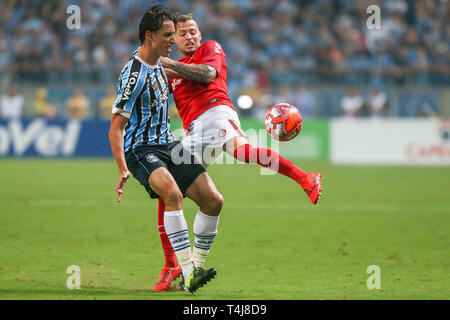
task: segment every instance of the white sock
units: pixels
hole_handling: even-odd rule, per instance
[[[219,219],[219,216],[210,216],[206,215],[199,210],[196,215],[193,228],[194,234],[194,245],[192,258],[194,263],[195,267],[203,267],[207,256],[216,236]]]
[[[164,222],[166,233],[171,243],[176,255],[182,270],[183,274],[186,280],[193,266],[188,230],[186,221],[182,210],[178,210],[176,211],[164,211]]]

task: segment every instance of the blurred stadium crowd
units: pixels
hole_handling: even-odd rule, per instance
[[[231,97],[235,102],[239,95],[245,93],[253,97],[256,105],[263,109],[283,98],[301,108],[304,115],[321,116],[333,116],[346,113],[343,106],[345,91],[351,96],[359,95],[355,86],[366,88],[365,101],[356,115],[372,114],[370,99],[375,94],[383,94],[387,101],[386,90],[391,86],[412,86],[445,87],[450,83],[449,26],[450,1],[440,0],[356,0],[352,1],[332,0],[194,0],[190,1],[168,0],[159,3],[181,13],[193,13],[203,32],[203,41],[213,39],[221,43],[228,57],[228,84]],[[0,81],[44,86],[36,92],[36,99],[53,99],[58,106],[52,108],[48,103],[47,108],[35,106],[35,113],[50,116],[71,116],[69,98],[87,106],[85,112],[73,112],[80,117],[101,116],[106,97],[114,94],[108,85],[114,84],[121,68],[138,45],[137,32],[142,12],[153,3],[145,0],[122,1],[118,0],[83,0],[61,1],[27,0],[1,0],[0,5]],[[379,4],[382,13],[380,30],[368,30],[366,7],[371,4]],[[81,7],[81,30],[69,30],[66,25],[67,7],[74,4]],[[310,88],[318,86],[347,86],[339,97],[331,95],[327,104],[327,95],[320,96]],[[422,105],[425,101],[434,113],[439,112],[437,98],[432,98],[415,102]],[[419,106],[410,115],[418,115],[423,108]],[[172,58],[180,58],[174,49]],[[67,109],[61,113],[62,101]],[[396,115],[402,115],[399,106]],[[83,95],[83,90],[87,91],[88,98]]]

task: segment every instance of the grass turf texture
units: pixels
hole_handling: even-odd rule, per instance
[[[122,203],[116,204],[114,187],[118,175],[113,160],[25,160],[3,159],[0,163],[2,175],[0,187],[0,299],[449,299],[449,276],[449,187],[450,169],[446,167],[355,167],[333,166],[326,162],[297,162],[305,171],[317,170],[323,174],[323,197],[317,207],[313,206],[298,185],[281,175],[262,176],[257,165],[212,165],[209,172],[225,199],[218,235],[205,266],[217,268],[217,277],[193,295],[187,292],[151,292],[164,261],[157,229],[157,201],[148,199],[143,188],[133,178],[127,183]],[[81,290],[66,289],[66,268],[73,264],[81,267]],[[381,290],[368,290],[366,268],[377,264],[381,269]],[[184,211],[191,232],[196,208],[192,201],[186,199]]]

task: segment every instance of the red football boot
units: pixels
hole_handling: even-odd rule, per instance
[[[179,264],[176,268],[170,267],[164,267],[161,272],[160,278],[156,284],[153,289],[155,291],[163,291],[168,290],[170,286],[172,281],[178,277],[181,273],[181,268]]]
[[[320,198],[322,189],[321,186],[321,179],[322,175],[319,173],[308,173],[304,183],[303,183],[302,187],[309,197],[311,201],[313,204],[317,204]]]

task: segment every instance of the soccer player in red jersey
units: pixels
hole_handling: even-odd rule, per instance
[[[228,95],[227,86],[227,67],[225,54],[219,43],[211,40],[201,44],[202,35],[196,22],[191,14],[178,16],[177,21],[176,42],[183,57],[177,61],[162,56],[161,61],[169,78],[176,105],[186,131],[186,137],[183,141],[183,146],[195,153],[206,168],[224,150],[238,160],[248,163],[257,163],[262,166],[271,169],[292,179],[298,183],[307,194],[313,204],[317,204],[321,194],[321,173],[306,173],[273,150],[252,146],[242,132],[238,116]],[[171,270],[177,266],[175,257],[170,249],[170,243],[167,239],[161,217],[164,211],[164,203],[160,200],[158,214],[158,226],[166,259],[166,265],[163,269],[160,280],[154,290],[168,290],[174,274],[168,274],[166,270]],[[200,241],[194,240],[193,258],[195,267],[203,267],[209,247]],[[212,236],[216,234],[217,221],[207,221],[205,227]],[[204,218],[200,209],[195,218]]]

